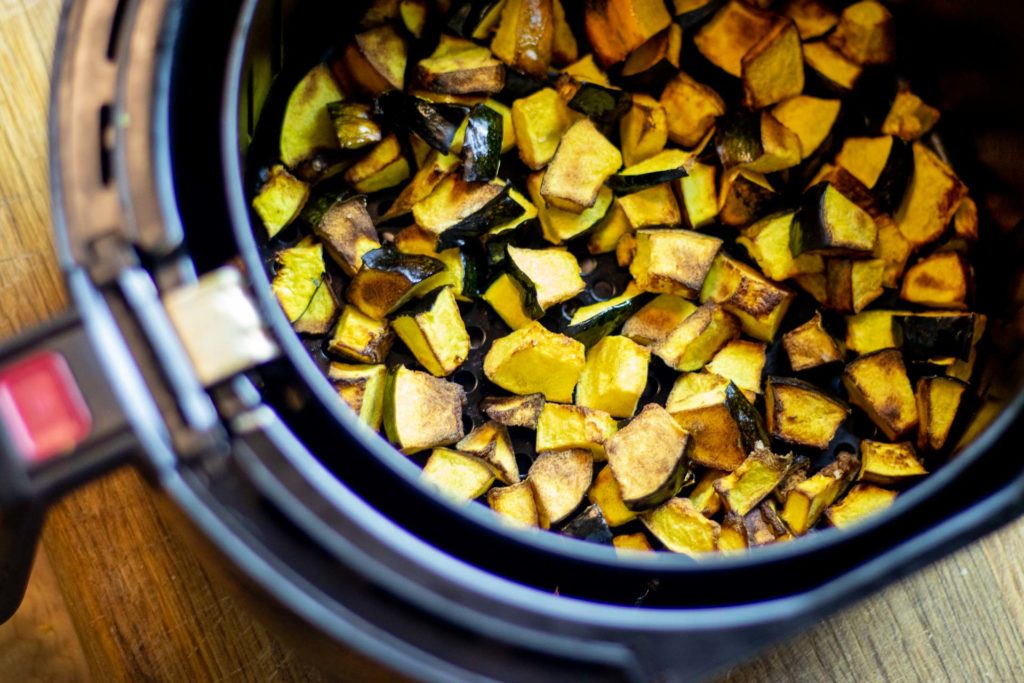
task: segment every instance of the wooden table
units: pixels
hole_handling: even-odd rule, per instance
[[[123,472],[68,498],[50,515],[26,604],[13,620],[0,628],[0,679],[14,681],[194,681],[251,680],[309,681],[331,678],[308,668],[212,584],[189,551],[166,529],[152,502],[152,492],[131,472]],[[822,623],[809,632],[732,671],[725,679],[735,683],[759,680],[926,681],[1024,681],[1024,521],[1006,529]],[[61,310],[66,299],[53,256],[49,222],[45,125],[49,68],[60,0],[0,0],[0,317],[0,336],[8,336]]]

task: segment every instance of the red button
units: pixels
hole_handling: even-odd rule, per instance
[[[59,353],[43,352],[27,358],[0,370],[0,417],[15,446],[27,461],[37,463],[71,451],[88,436],[92,426],[91,415],[66,360]]]

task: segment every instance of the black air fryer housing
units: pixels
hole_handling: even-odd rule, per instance
[[[20,517],[4,517],[4,542],[35,530],[46,502],[87,476],[128,460],[144,470],[163,493],[167,509],[216,566],[242,582],[254,606],[321,662],[351,648],[413,678],[444,681],[482,676],[507,680],[687,680],[705,677],[1018,516],[1024,499],[1024,467],[1006,454],[1018,443],[1022,375],[1013,294],[1019,273],[1019,236],[1006,214],[1024,183],[1024,172],[1006,155],[1024,142],[1021,92],[1010,87],[1024,62],[1017,35],[1021,9],[1004,2],[899,3],[896,7],[906,74],[934,101],[944,102],[943,134],[948,153],[981,206],[1004,207],[989,219],[977,267],[979,299],[993,319],[991,356],[1001,371],[984,375],[991,423],[967,449],[905,494],[885,513],[845,533],[832,530],[744,555],[695,561],[666,553],[618,557],[612,549],[549,534],[509,529],[481,506],[456,507],[418,484],[419,469],[342,409],[332,389],[274,301],[245,193],[251,137],[276,105],[273,81],[293,82],[355,27],[363,3],[320,0],[132,1],[80,0],[66,5],[56,69],[52,133],[55,209],[61,256],[77,311],[58,326],[7,351],[14,361],[42,342],[84,361],[69,361],[90,405],[108,404],[110,428],[87,448],[43,468],[27,469],[9,454],[4,466],[22,476]],[[232,377],[203,381],[185,334],[169,325],[162,298],[228,262],[241,266],[263,323],[280,354]],[[17,557],[6,568],[17,577]]]

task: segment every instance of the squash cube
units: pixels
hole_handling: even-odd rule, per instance
[[[489,380],[510,392],[522,395],[537,393],[543,394],[547,400],[564,403],[572,402],[574,388],[585,366],[585,349],[584,345],[566,336],[550,332],[539,323],[534,322],[529,325],[513,332],[505,337],[495,340],[484,359],[484,372]]]
[[[646,388],[650,355],[650,350],[623,336],[609,336],[602,339],[587,352],[586,364],[576,389],[576,403],[581,406],[603,411],[617,418],[630,418],[635,413],[638,401]]]

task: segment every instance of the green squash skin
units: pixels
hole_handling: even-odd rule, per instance
[[[965,362],[969,360],[974,338],[976,316],[971,313],[943,316],[893,316],[893,324],[902,342],[902,349],[907,359],[914,361],[927,361],[946,358],[957,358]]]
[[[769,446],[770,440],[764,423],[761,416],[735,384],[730,382],[726,388],[726,405],[733,416],[739,429],[744,449],[749,453],[754,450],[758,441],[765,447]]]
[[[763,155],[764,150],[761,138],[760,114],[756,112],[748,112],[740,111],[719,120],[718,129],[715,135],[715,148],[724,169],[755,161]]]
[[[501,114],[482,104],[474,108],[470,114],[463,146],[464,158],[464,169],[463,176],[466,181],[488,181],[496,178],[500,167],[504,123]]]
[[[689,173],[683,168],[654,171],[649,173],[628,175],[618,174],[611,177],[606,184],[614,191],[617,196],[624,196],[645,190],[659,185],[686,177]]]
[[[593,316],[575,325],[571,324],[565,329],[565,334],[584,344],[588,349],[606,336],[611,334],[644,305],[654,298],[654,294],[642,293],[629,299],[603,309]]]
[[[600,123],[615,123],[632,108],[632,96],[625,91],[608,88],[590,82],[583,82],[568,104],[569,108],[579,112]]]
[[[892,213],[898,208],[902,201],[912,176],[914,167],[913,150],[912,146],[901,138],[894,136],[891,148],[886,163],[875,184],[871,191],[881,211]]]
[[[508,184],[502,192],[484,206],[480,210],[447,229],[439,236],[436,249],[440,251],[453,247],[461,246],[469,240],[478,237],[492,228],[511,221],[523,215],[526,210],[510,196]]]

